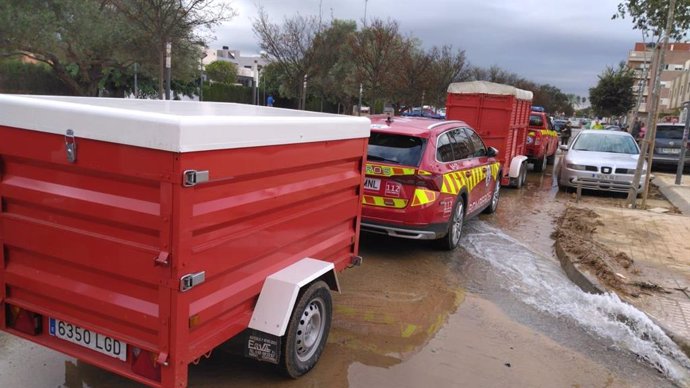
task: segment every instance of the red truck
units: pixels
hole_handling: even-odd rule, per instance
[[[370,128],[369,119],[234,104],[95,98],[0,95],[0,313],[0,329],[152,387],[186,387],[189,366],[232,337],[241,339],[246,357],[277,364],[291,377],[302,375],[314,366],[325,346],[332,316],[331,290],[340,290],[335,273],[361,261],[358,255],[363,174]]]
[[[558,134],[554,129],[553,125],[550,118],[544,111],[543,107],[532,107],[532,111],[529,118],[529,129],[526,140],[526,154],[534,166],[534,171],[541,172],[546,169],[547,164],[553,164],[558,147]]]
[[[513,186],[519,188],[525,183],[527,171],[527,159],[525,146],[527,129],[529,122],[531,102],[533,96],[532,92],[505,85],[484,81],[457,82],[449,85],[446,106],[446,119],[451,120],[462,120],[471,126],[481,137],[487,146],[496,148],[498,152],[497,158],[502,166],[501,184],[505,186]]]

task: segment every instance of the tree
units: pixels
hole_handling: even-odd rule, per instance
[[[616,70],[612,67],[607,67],[599,77],[598,85],[590,89],[590,102],[595,113],[600,116],[618,116],[626,114],[635,105],[635,100],[632,88],[635,81],[633,71],[625,66],[625,62],[621,62]]]
[[[208,77],[211,81],[221,83],[228,84],[232,84],[236,82],[237,76],[237,68],[235,64],[225,61],[221,61],[217,60],[205,66],[205,71]]]
[[[344,105],[347,110],[353,105],[353,99],[358,93],[358,85],[354,77],[355,72],[351,49],[348,43],[356,31],[357,27],[355,21],[349,21],[334,19],[328,27],[322,26],[324,28],[316,34],[307,57],[313,58],[309,69],[311,90],[322,99],[336,105]]]
[[[370,104],[376,102],[378,98],[391,95],[399,76],[400,63],[399,59],[409,55],[409,51],[414,44],[400,35],[398,23],[394,21],[383,22],[379,19],[374,19],[369,25],[358,32],[353,38],[350,43],[356,68],[356,79],[361,82],[369,97]]]
[[[106,69],[114,69],[125,70],[130,58],[127,47],[132,31],[120,13],[102,1],[68,0],[26,0],[0,2],[0,56],[24,56],[48,65],[59,79],[76,95],[97,95],[99,84],[106,74]]]
[[[300,96],[302,88],[302,82],[312,65],[313,52],[311,48],[317,34],[321,29],[321,25],[315,17],[305,17],[298,15],[294,17],[285,19],[281,25],[270,22],[269,17],[263,8],[259,8],[259,16],[253,23],[253,30],[260,42],[260,48],[267,53],[267,57],[277,64],[281,71],[281,95],[290,98]]]
[[[623,18],[629,15],[632,19],[634,29],[639,29],[646,35],[655,36],[658,43],[662,36],[666,24],[669,7],[669,0],[627,0],[619,3],[617,9],[617,13],[612,16],[612,19]],[[670,33],[671,38],[678,41],[683,39],[687,34],[690,29],[690,0],[676,0],[674,11],[674,16]]]
[[[203,38],[197,34],[199,28],[210,28],[224,21],[229,20],[237,14],[227,3],[213,0],[104,0],[104,3],[109,3],[126,16],[136,27],[141,32],[137,47],[149,53],[153,53],[158,64],[159,98],[163,97],[163,83],[166,64],[166,45],[170,42],[173,48],[173,54],[179,51],[192,54],[196,58],[200,58],[200,49],[191,42],[203,42]],[[177,58],[185,58],[189,56],[182,55]]]

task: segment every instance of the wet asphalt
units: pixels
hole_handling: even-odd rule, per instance
[[[339,278],[343,292],[334,296],[334,316],[328,345],[316,368],[298,380],[285,379],[268,364],[260,364],[222,350],[216,350],[210,358],[190,367],[190,387],[423,387],[428,386],[451,387],[654,387],[675,386],[673,382],[635,355],[568,318],[543,311],[526,302],[513,287],[518,278],[497,271],[487,260],[462,247],[452,252],[439,251],[427,242],[402,240],[373,235],[363,235],[361,241],[362,266],[344,271]],[[556,261],[551,237],[555,221],[572,197],[554,188],[550,166],[545,174],[529,173],[527,186],[519,190],[503,187],[498,212],[469,221],[464,231],[466,244],[470,235],[485,227],[496,228],[534,252],[535,260],[551,265]],[[0,387],[123,387],[136,386],[130,381],[34,344],[0,333]],[[515,245],[507,241],[505,246],[492,251],[493,259],[510,260]]]

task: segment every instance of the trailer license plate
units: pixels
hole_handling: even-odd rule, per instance
[[[127,360],[127,344],[112,338],[58,319],[53,318],[49,318],[49,333],[53,336],[79,345],[123,361]]]
[[[379,191],[380,189],[381,180],[379,179],[369,178],[365,178],[364,185],[364,189],[366,190]]]

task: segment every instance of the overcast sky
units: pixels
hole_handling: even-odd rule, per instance
[[[471,64],[486,67],[496,65],[535,82],[552,84],[565,92],[588,97],[588,89],[596,84],[598,75],[608,66],[615,66],[625,58],[635,42],[642,39],[641,32],[632,29],[631,19],[611,20],[619,0],[369,0],[366,9],[367,17],[398,20],[401,32],[419,38],[425,48],[448,45],[465,50],[467,58]],[[258,6],[263,6],[273,23],[297,15],[319,15],[320,8],[324,23],[333,18],[355,20],[361,24],[365,11],[365,0],[232,0],[231,4],[239,13],[237,17],[215,29],[215,39],[210,48],[219,48],[224,45],[240,50],[243,56],[259,53],[259,43],[252,30],[252,21],[256,19]]]

